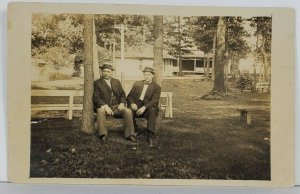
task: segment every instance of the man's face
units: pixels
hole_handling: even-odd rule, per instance
[[[106,68],[102,70],[102,75],[104,78],[105,79],[110,79],[112,75],[112,70],[108,68]]]
[[[144,72],[144,78],[146,82],[152,82],[152,81],[154,77],[154,75],[152,73],[148,72]]]

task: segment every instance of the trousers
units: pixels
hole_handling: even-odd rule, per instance
[[[131,112],[132,110],[133,118],[134,122],[135,120],[135,118],[138,117],[145,117],[147,121],[147,128],[148,132],[155,134],[156,128],[156,119],[158,115],[158,111],[153,107],[148,107],[142,115],[138,116],[136,115],[136,111],[134,110],[130,107]],[[138,109],[142,107],[143,105],[144,107],[144,102],[139,100],[136,104],[137,104]]]
[[[129,109],[125,107],[120,112],[117,108],[111,110],[113,110],[113,116],[116,117],[123,117],[124,135],[125,138],[130,137],[128,136],[134,135],[134,128],[132,111]],[[107,135],[108,133],[108,131],[106,125],[107,115],[104,108],[103,107],[97,109],[97,122],[99,134],[100,136],[103,135]]]

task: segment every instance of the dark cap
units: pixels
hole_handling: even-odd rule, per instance
[[[114,69],[111,64],[106,63],[99,66],[100,69],[104,69],[107,68],[112,70],[113,72],[114,70]]]
[[[145,67],[143,71],[144,72],[149,72],[153,74],[155,74],[155,72],[153,68],[149,67]]]

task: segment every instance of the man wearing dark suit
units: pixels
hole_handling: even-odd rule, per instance
[[[123,116],[124,122],[124,135],[125,139],[133,143],[137,143],[134,134],[134,128],[132,112],[131,110],[125,107],[126,101],[126,96],[124,91],[119,80],[111,77],[112,75],[113,67],[109,64],[104,64],[99,67],[102,71],[102,76],[98,80],[94,82],[94,87],[93,100],[94,110],[97,114],[97,120],[99,136],[102,143],[106,143],[108,134],[106,126],[106,116],[109,115],[117,117]]]
[[[153,145],[153,140],[155,137],[155,123],[157,116],[159,112],[159,108],[158,106],[161,93],[161,87],[153,81],[155,74],[154,69],[150,67],[146,67],[143,71],[144,75],[144,80],[135,82],[130,92],[127,97],[127,103],[133,113],[133,118],[142,116],[146,117],[147,121],[147,132],[149,145],[152,147]]]

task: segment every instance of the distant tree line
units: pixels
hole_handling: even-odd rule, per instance
[[[81,67],[83,60],[83,15],[77,14],[34,14],[32,20],[32,56],[44,59],[53,63],[55,67],[72,64],[74,67],[74,76],[79,76]],[[226,57],[225,70],[229,62],[231,67],[230,72],[234,78],[240,77],[239,62],[250,54],[257,52],[258,58],[264,65],[265,73],[264,78],[268,77],[267,71],[270,67],[271,39],[271,17],[255,17],[251,18],[233,17],[226,17],[226,23],[225,42],[226,48],[225,55]],[[204,52],[206,57],[211,56],[214,50],[213,46],[216,39],[217,26],[219,17],[213,17],[195,16],[191,17],[169,16],[163,16],[164,32],[164,50],[167,50],[172,56],[177,57],[181,72],[181,56],[190,53],[190,48],[195,47]],[[120,50],[120,31],[118,27],[122,24],[125,26],[125,47],[139,47],[144,43],[153,45],[154,37],[154,24],[153,17],[141,15],[94,15],[96,41],[99,46],[99,62],[108,61],[112,61],[112,49]],[[251,22],[251,26],[256,30],[254,35],[258,37],[260,45],[253,51],[245,38],[249,37],[250,33],[243,27],[246,21]]]

